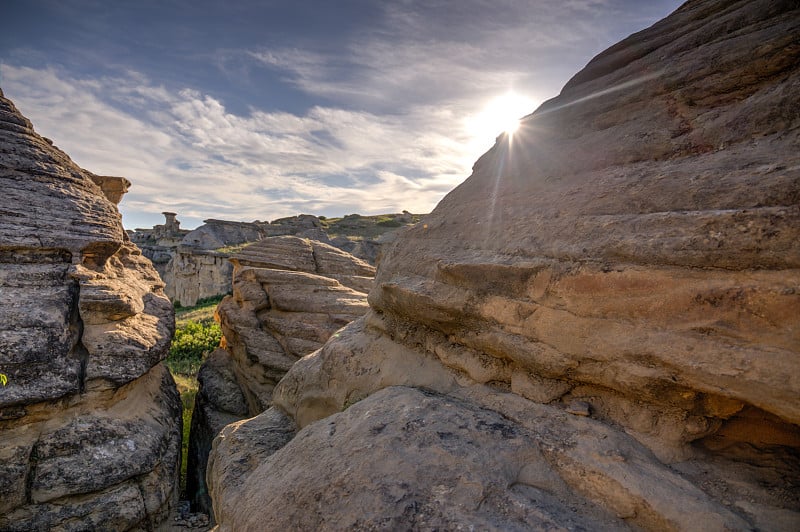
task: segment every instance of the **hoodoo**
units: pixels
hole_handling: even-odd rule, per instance
[[[98,176],[79,168],[66,155],[33,131],[31,123],[0,93],[0,370],[8,379],[0,389],[0,525],[1,531],[154,529],[168,513],[176,496],[180,440],[180,401],[172,378],[160,362],[166,355],[174,328],[174,310],[162,291],[163,284],[151,264],[126,237],[116,205],[130,184],[125,178]]]

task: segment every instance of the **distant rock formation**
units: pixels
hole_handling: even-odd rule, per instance
[[[267,222],[238,222],[210,219],[197,229],[190,231],[180,230],[174,213],[164,213],[168,223],[148,229],[139,229],[129,232],[133,241],[141,247],[144,255],[152,260],[166,285],[165,292],[174,301],[184,306],[194,306],[198,300],[230,293],[232,266],[227,258],[246,245],[271,236],[292,235],[330,244],[374,265],[378,258],[381,247],[394,239],[398,230],[417,223],[421,217],[405,211],[400,214],[365,216],[354,214],[329,222],[323,217],[303,214]]]
[[[230,256],[233,267],[233,294],[220,303],[217,313],[224,335],[223,346],[209,356],[197,376],[200,384],[191,426],[187,489],[201,509],[211,510],[205,490],[206,463],[213,439],[226,424],[260,414],[271,405],[273,387],[297,360],[322,346],[336,331],[364,314],[368,308],[367,293],[371,289],[375,270],[372,266],[333,246],[292,236],[268,237]]]
[[[176,213],[168,212],[162,212],[166,219],[164,224],[156,225],[149,229],[139,228],[128,232],[130,240],[140,248],[144,256],[150,259],[160,276],[164,280],[167,270],[167,266],[174,254],[175,249],[190,231],[181,229]]]
[[[181,435],[181,407],[174,381],[159,361],[166,355],[174,328],[173,308],[163,293],[163,284],[150,263],[126,237],[116,205],[131,183],[123,178],[94,175],[76,166],[69,157],[33,131],[33,127],[0,92],[0,187],[3,199],[0,208],[0,370],[9,380],[0,390],[0,531],[58,530],[153,530],[167,514],[176,496]]]
[[[800,526],[800,110],[800,9],[796,1],[694,0],[661,21],[601,53],[567,84],[561,94],[524,119],[514,137],[505,135],[476,163],[472,176],[444,198],[424,223],[406,231],[383,254],[366,317],[353,322],[316,352],[296,362],[272,392],[273,407],[255,418],[228,425],[214,443],[207,476],[219,530],[296,529],[495,529],[799,530]]]

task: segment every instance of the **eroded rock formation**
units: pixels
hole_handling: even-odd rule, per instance
[[[374,265],[378,259],[381,248],[395,238],[399,230],[417,223],[421,217],[403,210],[403,213],[368,216],[353,214],[331,221],[324,218],[305,214],[263,222],[238,222],[210,219],[197,229],[190,231],[180,230],[175,213],[163,213],[167,218],[165,224],[129,232],[131,238],[153,262],[166,285],[165,292],[170,299],[184,306],[193,306],[201,299],[230,293],[232,266],[228,258],[244,246],[268,237],[290,235],[330,244]]]
[[[272,389],[297,360],[321,347],[336,331],[364,314],[368,308],[366,298],[372,284],[375,271],[372,266],[330,245],[293,236],[278,236],[264,239],[231,256],[233,267],[233,295],[224,299],[216,310],[224,335],[223,346],[208,357],[198,376],[200,386],[193,415],[190,441],[188,493],[195,494],[195,503],[210,511],[204,483],[207,458],[213,439],[225,425],[261,413],[272,404]]]
[[[163,212],[165,223],[156,225],[149,229],[141,228],[127,231],[129,237],[140,249],[145,257],[150,259],[161,278],[165,279],[167,271],[167,266],[172,258],[175,250],[180,244],[183,239],[190,231],[182,229],[176,213],[168,212]],[[165,292],[169,297],[168,288],[165,285]]]
[[[682,530],[797,530],[800,526],[800,111],[800,9],[795,1],[689,1],[672,15],[601,53],[567,84],[561,94],[527,117],[513,137],[504,135],[475,165],[472,176],[448,195],[422,225],[405,232],[385,254],[369,299],[371,310],[319,350],[294,364],[272,393],[273,407],[256,418],[228,425],[215,442],[207,475],[220,531],[294,527],[314,529],[453,529],[460,527],[512,530],[555,528]]]
[[[8,376],[7,386],[0,386],[0,530],[109,530],[154,529],[169,510],[175,496],[180,448],[180,401],[172,378],[159,362],[166,355],[175,325],[172,307],[162,290],[163,284],[151,264],[125,236],[116,204],[131,183],[123,178],[96,176],[76,166],[65,154],[34,132],[32,126],[0,92],[0,283],[0,372]]]

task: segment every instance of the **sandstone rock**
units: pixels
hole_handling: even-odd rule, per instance
[[[149,229],[139,228],[127,231],[129,237],[141,250],[143,255],[150,260],[162,279],[166,279],[167,267],[175,253],[175,250],[189,231],[181,229],[176,213],[164,212],[165,223],[156,225]],[[170,297],[174,298],[171,294],[172,286],[166,283],[164,292]]]
[[[272,412],[224,429],[211,454],[209,476],[219,530],[249,530],[292,522],[318,529],[595,528],[669,530],[797,530],[800,525],[800,401],[800,290],[800,53],[800,12],[795,1],[689,1],[667,18],[603,52],[569,82],[560,95],[523,120],[513,137],[504,135],[475,165],[472,176],[448,195],[422,225],[406,230],[384,253],[369,301],[372,308],[319,350],[295,363],[272,392],[272,406],[298,425],[298,435],[271,455],[257,441]],[[229,472],[243,463],[234,487]],[[252,435],[229,442],[235,433],[252,430]]]
[[[223,347],[208,357],[199,374],[200,385],[192,421],[187,489],[198,508],[210,510],[204,480],[207,462],[213,439],[227,423],[261,413],[271,405],[273,387],[298,359],[322,346],[337,330],[364,314],[368,307],[366,299],[375,272],[372,266],[332,246],[292,236],[267,237],[231,256],[233,267],[233,295],[224,299],[216,310],[224,335]]]
[[[8,376],[8,385],[0,387],[0,530],[154,529],[165,516],[175,497],[180,445],[180,401],[173,380],[159,361],[165,357],[174,327],[173,308],[162,292],[163,284],[148,260],[127,240],[115,205],[130,184],[125,178],[94,175],[76,166],[66,155],[34,132],[31,125],[0,92],[0,180],[4,196],[0,214],[0,372]]]
[[[204,221],[203,225],[187,234],[182,241],[182,245],[190,247],[208,250],[213,250],[227,246],[232,246],[244,243],[257,241],[266,236],[263,226],[264,224],[209,219]]]
[[[506,405],[500,412],[488,404],[405,387],[390,387],[369,396],[340,413],[304,427],[287,445],[267,456],[259,455],[249,472],[236,474],[237,482],[231,481],[229,469],[254,456],[227,442],[232,428],[254,430],[249,447],[261,450],[268,413],[225,429],[215,443],[217,457],[224,451],[241,460],[213,460],[210,472],[214,500],[221,503],[216,514],[221,530],[298,529],[357,530],[392,529],[453,529],[469,525],[482,530],[577,529],[616,530],[628,528],[622,518],[639,525],[662,528],[717,530],[745,528],[746,522],[653,459],[651,454],[631,439],[592,420],[571,418],[552,406],[520,404],[507,394],[487,393],[482,400]],[[314,463],[314,467],[298,468],[298,463]]]
[[[116,205],[118,205],[124,195],[128,190],[131,185],[130,181],[123,177],[107,176],[101,176],[90,174],[90,176],[95,183],[100,187],[107,199]]]
[[[201,299],[227,294],[231,292],[231,276],[233,268],[229,260],[229,253],[190,248],[181,246],[175,249],[165,267],[162,277],[166,286],[165,293],[174,301],[184,306],[194,306]]]
[[[198,374],[199,389],[195,399],[195,404],[192,416],[187,464],[187,480],[186,491],[194,501],[197,507],[207,512],[212,506],[205,485],[205,477],[206,467],[213,440],[225,426],[247,417],[248,411],[243,394],[234,375],[230,355],[223,349],[218,349],[206,358]]]
[[[315,216],[303,214],[267,222],[237,222],[209,219],[200,227],[192,231],[181,230],[175,213],[165,212],[166,223],[149,229],[141,228],[128,232],[131,239],[153,263],[164,282],[166,296],[184,306],[194,306],[198,300],[230,293],[231,266],[227,258],[243,246],[271,236],[291,235],[332,245],[372,264],[376,264],[381,248],[393,239],[398,231],[419,221],[420,217],[405,211],[401,214],[369,216],[350,215],[340,220],[329,222]],[[95,181],[121,179],[95,176]],[[328,230],[339,235],[330,239]]]

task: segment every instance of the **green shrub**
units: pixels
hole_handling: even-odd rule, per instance
[[[379,226],[386,227],[399,227],[405,224],[397,220],[393,219],[385,219],[377,222],[378,227]]]
[[[189,320],[177,328],[171,345],[168,360],[179,361],[201,361],[205,353],[212,351],[219,346],[222,335],[220,326],[211,319],[206,318],[198,321]]]

